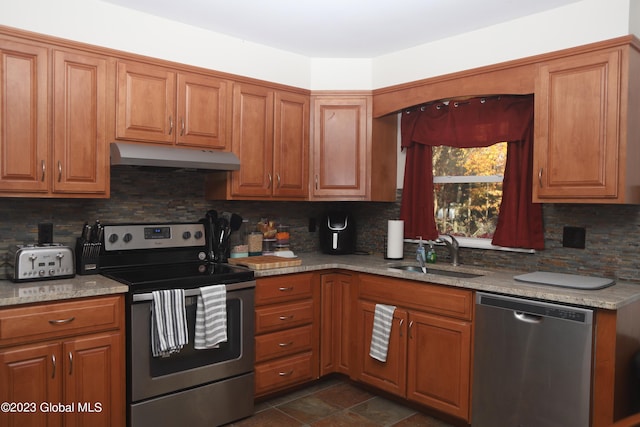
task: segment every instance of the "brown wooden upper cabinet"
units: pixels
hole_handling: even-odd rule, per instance
[[[6,108],[0,108],[0,192],[2,196],[34,197],[80,197],[103,198],[109,196],[109,166],[106,148],[106,108],[109,59],[79,51],[53,50],[45,45],[25,43],[9,39],[0,39],[0,77],[0,96]],[[49,58],[53,58],[51,74],[49,70]],[[52,128],[48,127],[51,118]]]
[[[396,154],[397,140],[396,115],[372,120],[372,96],[363,94],[320,94],[312,96],[311,175],[310,200],[352,200],[395,201],[396,175]]]
[[[227,127],[229,100],[227,92],[229,84],[226,80],[202,74],[182,72],[150,64],[119,60],[117,70],[116,139],[169,144],[192,147],[224,150],[228,149],[228,134]]]
[[[540,63],[535,92],[534,170],[533,195],[534,202],[617,203],[640,203],[640,170],[637,166],[640,153],[640,82],[636,77],[640,72],[640,54],[634,45],[627,45],[567,56]]]
[[[221,172],[210,174],[207,181],[207,197],[214,199],[253,199],[268,200],[307,199],[308,192],[309,96],[256,85],[235,83],[233,89],[232,150],[240,159],[240,170],[231,172]]]

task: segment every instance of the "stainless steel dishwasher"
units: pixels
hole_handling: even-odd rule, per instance
[[[593,328],[593,310],[478,292],[476,296],[476,304],[472,408],[472,427],[479,427],[558,427],[584,427],[590,424],[591,371]]]

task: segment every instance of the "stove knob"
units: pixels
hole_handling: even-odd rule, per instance
[[[191,236],[191,232],[187,231],[185,231],[182,236],[184,240],[188,240]]]
[[[203,236],[203,232],[201,231],[196,231],[194,235],[195,239],[199,239],[198,240],[202,238]]]
[[[114,233],[108,237],[109,242],[113,244],[113,243],[117,242],[118,238],[118,235]]]
[[[205,260],[207,256],[206,253],[201,251],[201,252],[198,253],[198,258],[200,261],[204,261]]]
[[[55,271],[54,269],[50,269],[49,271],[49,275],[52,276],[54,276],[56,272]]]
[[[123,240],[126,244],[127,243],[131,241],[133,236],[132,235],[131,233],[126,233],[123,238]]]
[[[39,269],[38,274],[40,277],[44,277],[45,275],[45,270],[40,270]]]

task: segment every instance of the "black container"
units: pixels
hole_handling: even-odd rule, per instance
[[[356,224],[353,216],[345,212],[330,212],[322,217],[320,224],[319,236],[320,238],[320,246],[323,253],[328,254],[350,254],[355,252],[356,248]]]

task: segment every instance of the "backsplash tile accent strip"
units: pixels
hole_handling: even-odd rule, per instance
[[[313,252],[319,250],[318,231],[308,232],[309,217],[316,218],[318,226],[323,213],[330,210],[345,210],[352,213],[357,221],[357,250],[373,252],[382,259],[387,220],[399,218],[401,194],[399,189],[396,203],[352,202],[206,201],[203,196],[203,185],[205,172],[189,170],[166,170],[125,166],[111,168],[111,198],[106,200],[96,199],[56,199],[0,198],[0,259],[5,263],[7,248],[13,244],[36,243],[38,223],[49,222],[54,223],[54,241],[73,246],[84,222],[99,219],[103,224],[123,222],[168,222],[195,221],[203,217],[207,210],[235,212],[247,219],[253,227],[263,216],[290,226],[292,250],[296,252]],[[544,208],[545,240],[546,249],[533,254],[469,249],[461,249],[461,260],[463,264],[489,268],[501,268],[529,271],[541,270],[601,276],[640,282],[640,206],[547,204]],[[585,227],[587,237],[585,249],[562,248],[562,232],[564,226]],[[405,261],[412,262],[415,244],[405,244]],[[448,254],[445,248],[437,247],[439,262],[446,262]]]

